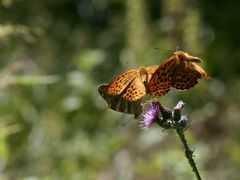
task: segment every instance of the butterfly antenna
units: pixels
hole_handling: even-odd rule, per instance
[[[177,44],[176,51],[180,50],[179,49],[179,46]]]

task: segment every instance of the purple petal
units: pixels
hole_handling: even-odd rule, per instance
[[[185,104],[183,101],[179,101],[178,103],[174,108],[174,110],[179,110],[183,109],[183,108]]]
[[[157,99],[153,99],[150,103],[150,106],[149,107],[142,116],[143,116],[143,122],[142,122],[144,126],[144,127],[149,128],[150,128],[153,122],[157,120],[158,116],[159,106],[159,101]]]

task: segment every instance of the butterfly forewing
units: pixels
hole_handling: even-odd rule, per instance
[[[148,90],[151,95],[156,96],[161,96],[168,92],[170,90],[171,86],[171,81],[169,80],[170,76],[170,70],[169,66],[173,64],[171,63],[174,63],[172,59],[169,59],[169,60],[159,66],[153,74],[148,84]]]
[[[112,79],[110,83],[107,85],[106,90],[108,94],[112,94],[117,95],[121,93],[129,86],[132,81],[136,78],[137,74],[136,70],[132,70],[125,72],[119,75]]]
[[[156,70],[159,67],[157,66],[152,66],[145,68],[146,67],[141,67],[137,70],[137,74],[134,80],[130,83],[129,87],[127,87],[126,92],[123,93],[123,98],[129,101],[135,101],[139,99],[144,96],[147,92],[147,89],[148,83],[152,75]]]
[[[142,67],[128,71],[117,76],[110,82],[106,88],[106,93],[109,94],[116,95],[120,95],[126,100],[131,101],[135,101],[139,99],[144,96],[147,92],[146,88],[148,84],[148,82],[152,75],[158,67],[159,66],[151,66],[147,68],[143,67]]]
[[[146,93],[146,89],[144,84],[140,76],[137,76],[131,83],[127,89],[126,88],[126,92],[123,93],[122,97],[128,101],[135,101],[139,99],[145,95]]]

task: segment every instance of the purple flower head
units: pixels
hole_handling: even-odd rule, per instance
[[[158,118],[159,106],[160,104],[158,100],[156,99],[152,99],[154,100],[151,100],[149,104],[150,104],[148,108],[145,111],[142,116],[143,117],[143,121],[142,119],[141,123],[143,126],[143,128],[150,128],[154,121],[156,121]]]

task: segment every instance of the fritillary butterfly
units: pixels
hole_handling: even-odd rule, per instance
[[[142,110],[141,104],[142,102],[142,97],[148,93],[148,83],[151,78],[152,74],[157,70],[159,66],[152,66],[148,67],[140,67],[140,68],[127,71],[117,76],[111,80],[109,84],[105,85],[101,85],[97,88],[100,94],[105,100],[110,108],[117,111],[132,114],[138,115],[141,114]],[[159,96],[163,95],[169,91],[169,89],[160,90],[160,89],[157,91]]]
[[[173,56],[171,56],[168,60],[161,64],[153,74],[148,84],[148,90],[151,95],[156,96],[160,96],[159,92],[163,91],[164,89],[168,89],[172,87],[183,90],[188,89],[192,87],[198,83],[198,79],[203,77],[207,80],[209,78],[207,73],[199,66],[195,63],[199,63],[203,61],[200,58],[192,56],[185,52],[181,51],[176,51]]]

